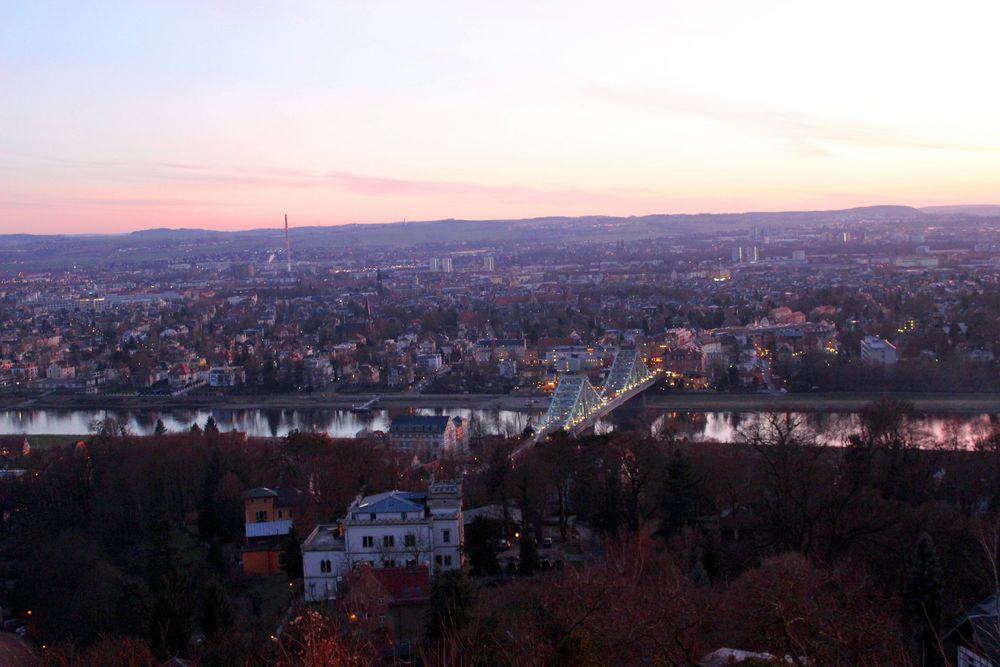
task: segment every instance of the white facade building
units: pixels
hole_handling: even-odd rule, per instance
[[[343,575],[349,568],[346,555],[342,524],[320,524],[315,528],[302,545],[303,570],[303,594],[306,602],[319,602],[336,598],[343,580]]]
[[[441,481],[432,483],[428,492],[392,491],[359,498],[348,508],[347,517],[338,524],[320,524],[302,545],[305,597],[308,603],[336,598],[344,573],[354,566],[365,564],[378,568],[418,564],[427,565],[431,573],[461,568],[464,533],[461,504],[461,486],[459,482]]]
[[[897,360],[897,349],[888,341],[876,336],[866,336],[861,343],[861,359],[866,362],[887,365],[895,364]]]

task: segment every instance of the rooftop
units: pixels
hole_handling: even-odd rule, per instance
[[[447,416],[431,416],[411,415],[409,416],[394,417],[390,427],[390,432],[409,431],[432,432],[444,432],[447,428],[451,418]]]
[[[354,509],[365,512],[378,513],[424,512],[426,494],[421,492],[409,492],[394,490],[364,497]]]
[[[306,539],[302,545],[303,551],[318,550],[339,550],[344,548],[344,541],[338,524],[319,524]]]

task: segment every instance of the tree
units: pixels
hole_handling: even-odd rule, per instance
[[[557,498],[560,535],[564,541],[568,536],[568,511],[569,497],[573,476],[578,467],[577,443],[572,440],[564,431],[556,434],[548,441],[538,447],[546,478],[553,489]]]
[[[146,638],[150,636],[149,618],[150,618],[153,601],[148,587],[138,582],[128,582],[122,588],[114,612],[116,634],[127,636]]]
[[[208,582],[202,593],[201,616],[201,629],[209,640],[214,640],[218,633],[227,629],[233,625],[234,619],[233,611],[225,590],[214,578]]]
[[[683,453],[676,449],[668,465],[659,503],[661,518],[658,534],[667,539],[689,525],[697,516],[698,503],[701,499],[700,484],[693,473],[691,463]]]
[[[154,432],[154,436],[160,437],[166,434],[167,430],[162,420],[158,418],[155,425]]]
[[[74,667],[78,665],[86,665],[90,667],[155,667],[160,664],[144,640],[131,637],[121,637],[103,636],[95,643],[82,649],[70,645],[51,647],[45,653],[44,664],[53,667]]]
[[[282,545],[282,550],[279,556],[279,561],[281,569],[286,573],[290,581],[302,578],[303,574],[303,569],[301,544],[294,526],[293,526],[284,539]]]
[[[161,579],[154,601],[151,619],[153,646],[157,654],[163,659],[183,652],[189,642],[191,627],[191,605],[189,604],[186,578],[178,570],[168,574]]]
[[[916,641],[921,655],[927,659],[937,654],[936,632],[941,621],[943,581],[944,573],[931,537],[926,533],[922,533],[918,539],[915,549],[907,568],[903,594],[906,610],[915,626]]]
[[[465,548],[469,558],[473,576],[477,577],[499,573],[500,567],[497,559],[496,544],[502,532],[502,527],[495,525],[496,522],[479,515],[469,525],[465,532]]]
[[[210,415],[206,420],[204,428],[204,433],[206,437],[210,437],[215,436],[219,434],[219,430],[218,426],[214,417]]]
[[[160,506],[155,513],[151,526],[151,544],[147,566],[147,573],[154,596],[150,621],[153,648],[160,658],[171,657],[186,648],[190,637],[192,610],[188,597],[187,579],[179,566],[178,557],[172,541],[172,527],[164,509]]]
[[[221,543],[218,539],[213,539],[210,543],[209,549],[206,558],[206,563],[210,570],[215,574],[224,575],[228,573],[230,566],[223,549]]]
[[[534,536],[531,533],[522,535],[519,546],[519,571],[521,575],[529,576],[539,569],[540,565],[537,547]]]
[[[474,588],[467,575],[461,570],[450,570],[437,573],[433,581],[427,630],[428,638],[432,640],[439,640],[465,626],[469,619],[474,597]]]

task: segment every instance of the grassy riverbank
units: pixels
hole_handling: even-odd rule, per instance
[[[805,394],[757,394],[690,393],[686,394],[648,394],[636,402],[647,409],[687,412],[744,412],[767,411],[826,412],[853,412],[888,395],[883,393]],[[973,393],[963,394],[940,394],[898,393],[887,396],[913,403],[918,411],[935,414],[972,414],[1000,412],[1000,394]]]
[[[347,409],[368,399],[371,395],[344,395],[315,393],[262,396],[206,395],[170,397],[51,395],[33,398],[8,396],[0,399],[0,410],[38,410],[45,409],[68,410],[103,410],[233,409],[238,410],[271,409],[304,410]],[[671,394],[649,392],[627,403],[629,409],[639,408],[685,412],[742,412],[791,410],[805,412],[848,412],[856,410],[887,395],[875,392],[788,394],[775,395],[763,393],[683,393]],[[544,410],[548,404],[548,396],[524,396],[477,394],[404,394],[384,394],[376,408],[455,408],[497,410]],[[920,412],[945,414],[1000,413],[1000,393],[939,394],[923,393],[896,393],[891,397],[912,402]]]

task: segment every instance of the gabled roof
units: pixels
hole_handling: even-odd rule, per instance
[[[277,498],[278,494],[276,491],[265,487],[259,487],[250,489],[241,493],[241,498],[245,500],[272,497]]]
[[[387,492],[367,496],[362,499],[356,510],[368,513],[390,513],[413,512],[423,512],[426,494],[394,490]]]
[[[288,507],[300,505],[306,505],[314,500],[309,494],[296,489],[278,487],[274,488],[262,487],[257,487],[243,492],[240,497],[244,500],[251,499],[267,498],[270,497],[275,498],[275,506],[282,507]]]
[[[449,416],[429,416],[412,415],[408,416],[393,417],[390,427],[390,432],[437,432],[442,433],[446,430],[450,420]]]

